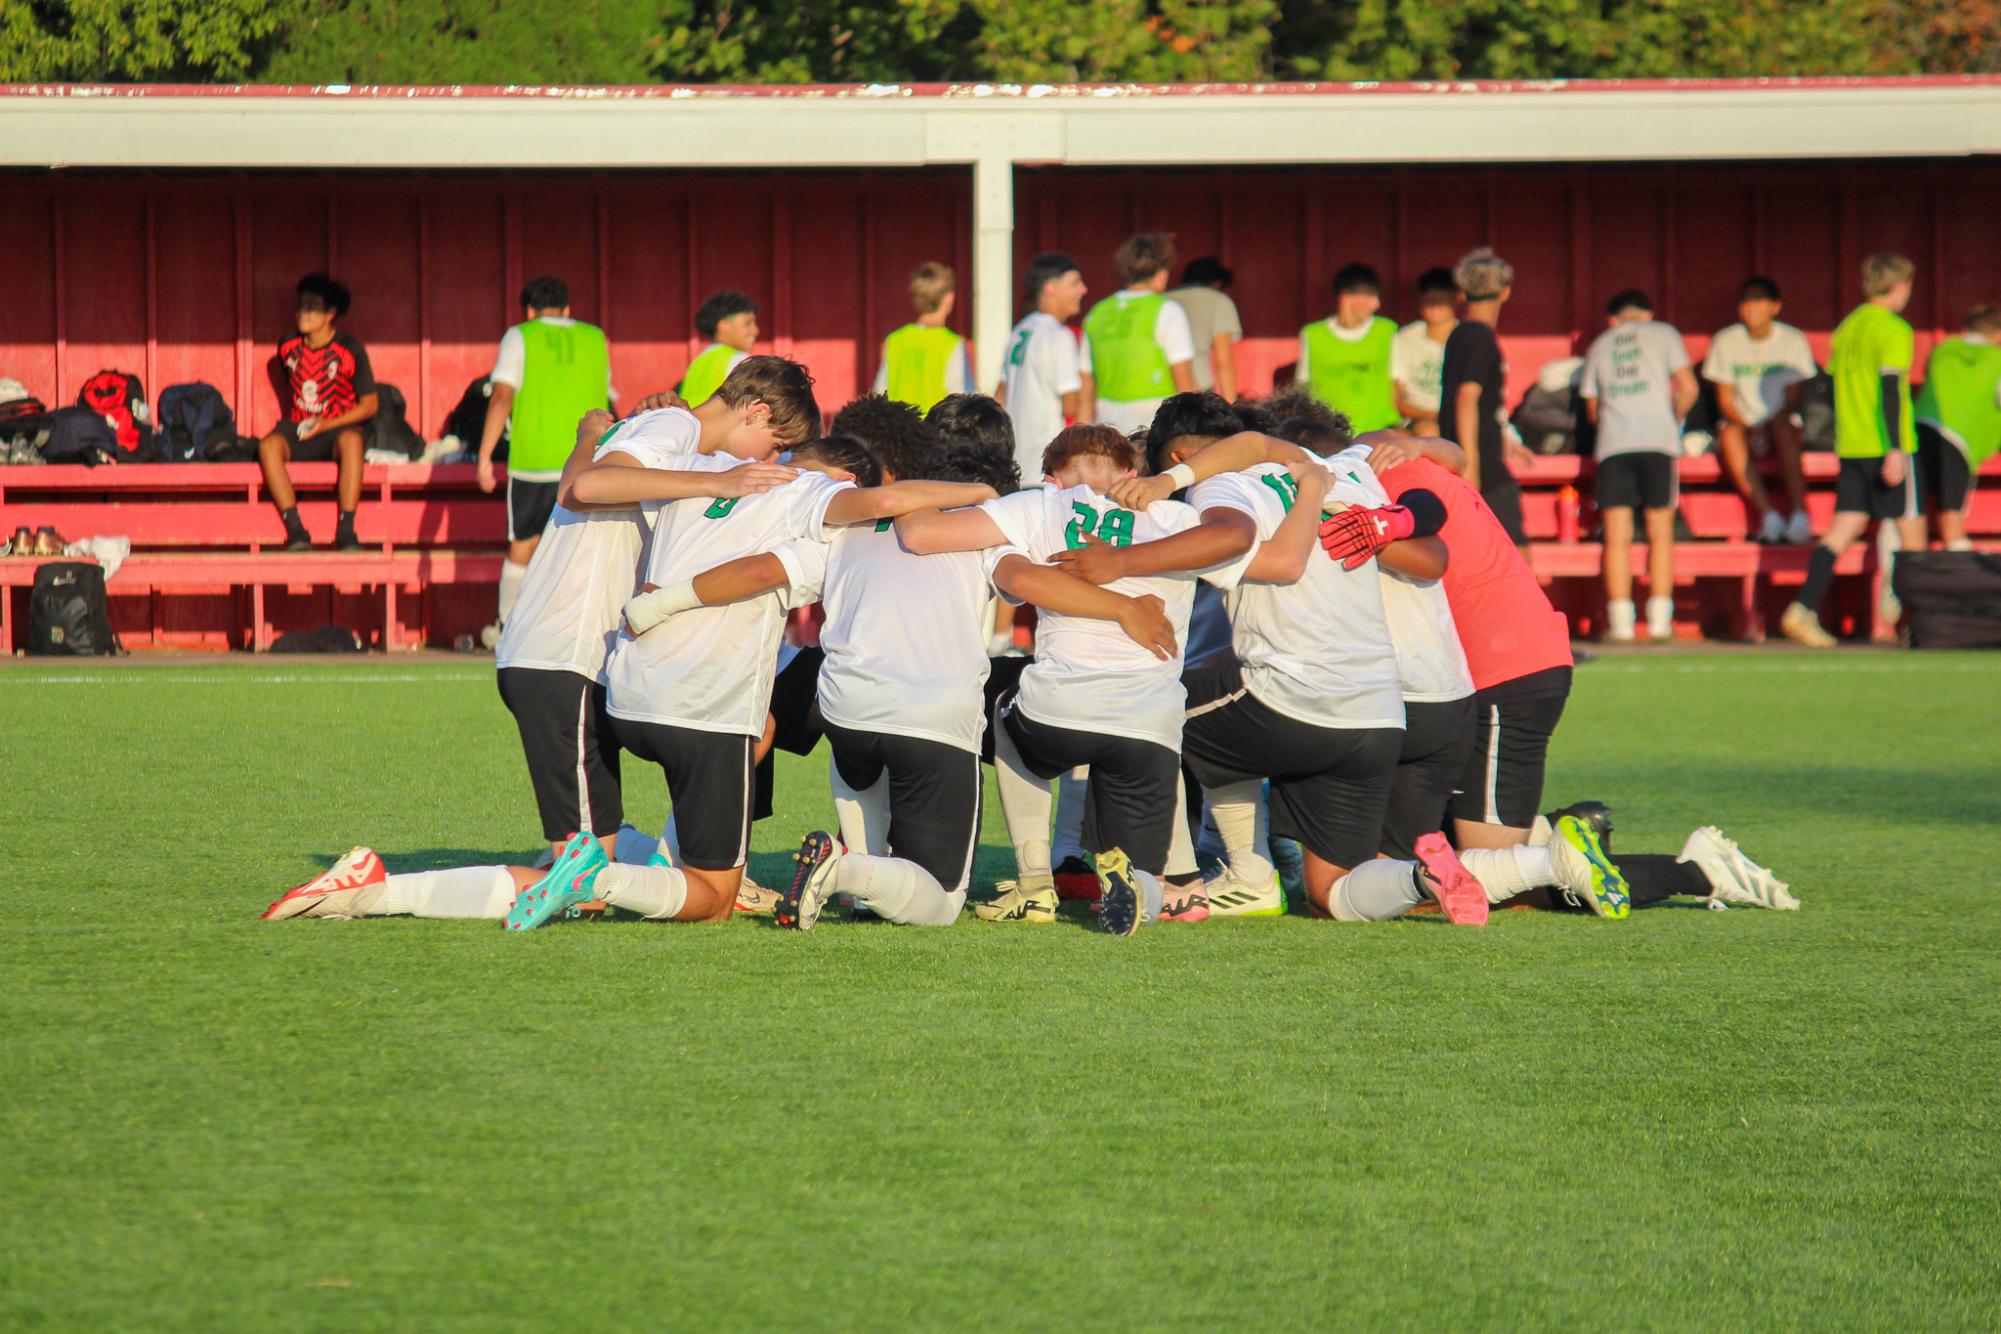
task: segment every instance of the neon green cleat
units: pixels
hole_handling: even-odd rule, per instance
[[[1048,923],[1057,920],[1058,894],[1052,878],[1045,873],[1041,875],[1024,875],[1020,881],[1003,880],[996,883],[997,894],[994,899],[975,905],[974,910],[979,920],[991,922],[1013,922]]]
[[[1272,918],[1286,916],[1287,907],[1280,873],[1274,868],[1268,883],[1261,886],[1249,886],[1226,866],[1223,872],[1208,885],[1210,916],[1217,917]]]
[[[1550,842],[1553,863],[1565,882],[1563,887],[1574,894],[1597,915],[1610,920],[1623,920],[1631,910],[1630,887],[1610,857],[1591,822],[1577,815],[1560,815],[1553,824]]]

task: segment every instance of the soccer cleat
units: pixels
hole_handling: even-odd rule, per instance
[[[602,845],[590,832],[580,832],[572,835],[552,867],[541,878],[518,894],[505,919],[505,930],[523,931],[541,927],[558,916],[568,914],[594,898],[592,888],[598,875],[610,863]]]
[[[1420,884],[1437,902],[1447,919],[1454,924],[1474,926],[1485,925],[1489,917],[1489,906],[1484,887],[1464,868],[1443,833],[1433,833],[1416,840],[1415,851],[1426,878]]]
[[[1281,917],[1286,914],[1286,902],[1278,872],[1274,870],[1267,884],[1256,887],[1249,886],[1226,866],[1221,875],[1209,883],[1208,892],[1210,912],[1213,916],[1261,918]]]
[[[1113,848],[1096,855],[1096,877],[1099,887],[1099,903],[1098,924],[1106,933],[1118,936],[1131,936],[1136,930],[1143,914],[1143,905],[1137,879],[1129,860],[1122,850]]]
[[[1713,887],[1712,899],[1739,906],[1751,906],[1784,911],[1798,910],[1800,902],[1771,871],[1755,863],[1742,853],[1735,841],[1725,837],[1715,826],[1703,826],[1692,832],[1677,860],[1683,863],[1693,863],[1702,871]]]
[[[1629,886],[1612,861],[1591,822],[1576,815],[1560,815],[1551,823],[1547,844],[1561,887],[1599,917],[1620,921],[1629,915],[1631,903]],[[1532,830],[1531,844],[1541,829]]]
[[[780,898],[773,914],[779,927],[803,931],[812,929],[833,894],[838,857],[834,839],[824,831],[814,831],[806,836],[793,856],[794,868],[787,888]]]
[[[1199,881],[1181,887],[1163,882],[1164,899],[1160,920],[1192,923],[1206,921],[1211,914],[1206,884]]]
[[[363,917],[380,899],[386,885],[387,873],[378,855],[369,848],[356,846],[320,875],[289,891],[263,911],[262,920],[277,921],[300,917],[343,919]]]
[[[1002,880],[995,885],[997,892],[995,899],[975,905],[975,914],[981,921],[1047,923],[1056,921],[1058,906],[1058,893],[1048,877],[1024,875],[1022,881]]]
[[[1611,851],[1611,839],[1614,828],[1612,811],[1608,804],[1594,799],[1586,799],[1557,809],[1540,818],[1539,822],[1532,826],[1530,845],[1541,846],[1549,842],[1556,819],[1565,816],[1574,816],[1586,822],[1591,828],[1609,855]]]
[[[734,908],[734,912],[757,916],[771,916],[775,914],[781,897],[779,892],[765,887],[754,881],[746,874],[740,882]],[[661,865],[669,864],[662,860]]]
[[[1823,626],[1815,613],[1801,603],[1795,602],[1788,605],[1781,617],[1780,624],[1781,633],[1787,638],[1806,647],[1820,649],[1836,647],[1838,641]]]
[[[1059,898],[1066,901],[1094,901],[1099,896],[1099,881],[1091,863],[1080,857],[1071,856],[1063,859],[1054,870],[1055,888]]]

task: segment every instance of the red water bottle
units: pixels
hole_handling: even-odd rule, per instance
[[[1581,505],[1579,492],[1573,485],[1565,484],[1558,492],[1555,499],[1556,522],[1558,540],[1563,543],[1574,543],[1578,540]]]

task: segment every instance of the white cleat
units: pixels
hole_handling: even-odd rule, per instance
[[[1725,837],[1715,826],[1703,826],[1692,832],[1677,860],[1684,863],[1693,863],[1702,871],[1713,887],[1712,898],[1728,904],[1786,911],[1799,910],[1800,902],[1774,873],[1754,862],[1742,853],[1735,841]]]
[[[295,917],[358,918],[366,915],[380,899],[386,886],[387,872],[376,853],[366,847],[355,847],[320,875],[286,893],[262,914],[263,920],[287,920]]]
[[[1261,886],[1249,885],[1226,866],[1219,876],[1209,882],[1207,887],[1210,915],[1214,917],[1283,917],[1286,913],[1286,902],[1279,874],[1275,868],[1268,881]]]

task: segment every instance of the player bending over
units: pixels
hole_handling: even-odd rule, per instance
[[[1214,394],[1181,394],[1163,402],[1148,437],[1149,461],[1165,470],[1117,491],[1131,504],[1152,504],[1184,485],[1201,521],[1171,540],[1111,552],[1093,548],[1070,559],[1086,578],[1097,579],[1231,560],[1262,545],[1261,557],[1282,554],[1283,566],[1255,570],[1230,593],[1234,656],[1190,671],[1183,758],[1206,791],[1230,863],[1216,894],[1272,916],[1285,910],[1276,870],[1257,850],[1259,805],[1269,779],[1272,831],[1302,843],[1307,899],[1314,912],[1344,920],[1380,920],[1437,899],[1454,922],[1483,923],[1487,904],[1441,838],[1423,843],[1419,862],[1375,859],[1405,730],[1401,683],[1372,551],[1342,564],[1289,537],[1301,527],[1317,529],[1326,506],[1364,507],[1404,539],[1425,539],[1437,525],[1437,504],[1414,494],[1408,507],[1375,507],[1382,494],[1362,484],[1366,466],[1357,455],[1324,460],[1274,437],[1242,431],[1236,412]]]

